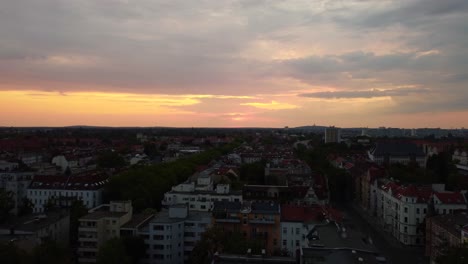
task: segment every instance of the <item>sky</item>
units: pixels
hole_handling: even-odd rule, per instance
[[[317,124],[344,127],[431,127],[454,128],[468,127],[468,0],[230,0],[80,0],[0,1],[0,126],[59,126],[82,125],[117,126],[226,127],[291,127]]]

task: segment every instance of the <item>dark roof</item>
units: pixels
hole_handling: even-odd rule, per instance
[[[215,201],[214,203],[213,212],[239,212],[242,206],[241,202],[220,201],[219,201]]]
[[[468,225],[468,213],[464,212],[454,214],[438,215],[430,218],[430,220],[443,228],[448,232],[449,232],[455,236],[460,237],[461,235],[461,229],[466,225]]]
[[[387,155],[394,156],[409,156],[407,155],[416,156],[425,156],[425,155],[422,149],[415,144],[411,143],[403,142],[378,142],[373,152],[374,157],[375,156],[383,156]]]
[[[271,202],[252,202],[251,205],[252,213],[278,213],[279,215],[279,204]]]
[[[108,176],[101,174],[91,174],[83,176],[54,176],[36,175],[29,185],[29,189],[50,189],[73,190],[94,190],[103,188],[108,181]]]
[[[57,211],[50,211],[45,214],[33,214],[18,218],[13,218],[7,223],[1,224],[0,229],[7,229],[14,228],[15,230],[29,232],[35,232],[51,225],[62,220],[70,215],[67,212],[59,210]]]
[[[242,202],[220,201],[215,201],[214,204],[213,212],[226,212],[237,213],[244,209],[250,208],[252,213],[278,213],[280,212],[279,208],[279,204],[271,202],[246,202],[240,203]]]
[[[123,229],[133,229],[138,228],[142,225],[146,223],[151,220],[154,216],[154,214],[148,213],[142,213],[140,214],[136,214],[132,216],[132,219],[121,227]]]

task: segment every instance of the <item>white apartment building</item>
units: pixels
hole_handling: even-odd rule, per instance
[[[459,192],[444,192],[444,185],[435,184],[431,186],[416,186],[412,185],[404,186],[388,180],[380,179],[375,181],[371,184],[370,191],[370,213],[378,219],[385,230],[390,233],[402,243],[406,245],[424,245],[423,231],[425,227],[422,224],[429,211],[441,214],[448,214],[458,209],[467,209],[467,204],[463,194]]]
[[[101,204],[102,204],[102,195],[103,189],[108,180],[107,176],[99,175],[89,175],[85,176],[35,176],[28,188],[27,193],[27,198],[34,204],[33,212],[43,212],[45,208],[48,204],[51,204],[63,207],[69,207],[74,200],[81,200],[86,208],[93,208]]]
[[[110,204],[103,204],[90,210],[88,214],[79,219],[78,239],[79,243],[78,254],[78,259],[79,263],[95,263],[99,248],[108,240],[115,237],[120,237],[120,228],[131,220],[133,211],[131,201],[111,201]]]
[[[12,209],[11,213],[15,214],[15,215],[19,213],[19,209],[23,204],[23,199],[27,197],[27,189],[34,176],[34,172],[0,172],[0,188],[5,190],[5,191],[13,193],[14,208]]]
[[[196,182],[186,182],[173,187],[171,191],[165,193],[162,203],[163,206],[167,206],[179,204],[187,204],[190,211],[208,211],[212,209],[214,201],[242,201],[242,191],[232,191],[229,184],[217,184],[215,188],[211,178],[212,177],[199,177]]]
[[[159,213],[149,222],[148,226],[142,229],[139,233],[144,239],[147,249],[147,258],[141,261],[145,263],[183,264],[189,257],[193,249],[196,242],[200,240],[202,235],[211,224],[211,214],[207,212],[199,212],[189,211],[186,205],[172,205],[168,210],[164,210]]]

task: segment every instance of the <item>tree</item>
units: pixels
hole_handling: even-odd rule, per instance
[[[14,204],[13,193],[9,191],[6,191],[2,189],[0,189],[0,223],[4,221],[8,218],[10,211],[14,208]]]
[[[127,254],[130,258],[132,264],[138,264],[140,260],[141,259],[145,256],[146,252],[145,245],[143,238],[138,236],[125,236],[127,237],[123,237],[123,243]]]
[[[131,258],[127,255],[125,247],[123,241],[119,238],[112,238],[103,244],[100,248],[98,252],[97,260],[97,264],[113,264],[117,263],[124,264],[131,264]]]
[[[80,200],[74,200],[71,205],[70,208],[70,241],[73,245],[73,243],[77,243],[78,239],[79,218],[87,214],[88,212],[87,208],[84,206],[82,201]]]
[[[118,153],[111,151],[107,151],[100,154],[97,159],[98,166],[102,168],[120,168],[126,165],[125,160]]]
[[[34,249],[33,254],[34,264],[63,264],[72,263],[71,253],[68,249],[61,246],[52,240],[46,240],[41,244]]]

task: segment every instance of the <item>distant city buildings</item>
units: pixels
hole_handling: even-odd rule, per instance
[[[333,126],[325,128],[325,143],[340,143],[341,141],[341,129]]]

